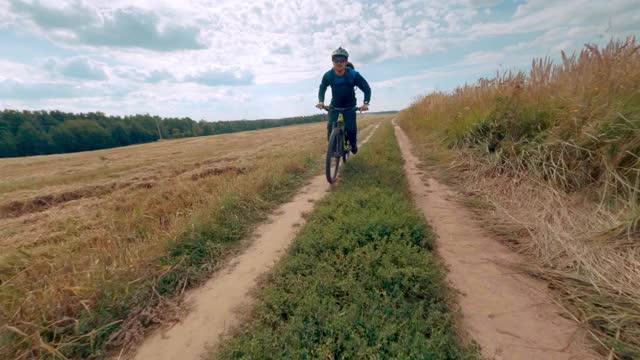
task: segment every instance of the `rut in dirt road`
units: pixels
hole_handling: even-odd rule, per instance
[[[456,194],[446,186],[431,178],[424,182],[419,166],[419,160],[412,154],[409,140],[400,127],[394,122],[395,131],[405,162],[404,166],[415,202],[437,234],[437,253],[443,260],[448,271],[447,276],[448,285],[458,293],[456,297],[461,313],[460,326],[464,337],[473,339],[481,346],[483,356],[492,359],[519,360],[540,359],[548,360],[589,359],[602,358],[589,348],[591,343],[584,331],[575,323],[561,316],[561,309],[551,300],[544,283],[514,270],[522,261],[521,257],[492,238],[478,225],[473,223],[471,215],[464,207],[448,199]]]
[[[228,266],[221,270],[202,286],[190,292],[185,302],[193,308],[181,322],[170,328],[158,331],[145,340],[135,355],[135,359],[144,360],[195,360],[206,354],[208,348],[215,346],[223,336],[240,323],[242,317],[239,310],[250,308],[254,300],[250,293],[261,275],[269,271],[286,252],[301,225],[305,223],[304,214],[312,211],[315,203],[326,195],[331,187],[323,174],[313,178],[290,202],[279,207],[268,220],[254,231],[252,236],[256,238],[252,245],[242,254],[232,260]],[[366,144],[378,127],[377,123],[362,144]]]

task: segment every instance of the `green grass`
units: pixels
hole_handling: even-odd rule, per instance
[[[478,359],[477,349],[460,347],[453,329],[452,315],[447,305],[442,272],[431,253],[434,236],[411,203],[402,169],[402,160],[390,124],[386,124],[346,167],[339,185],[316,209],[297,238],[287,257],[274,272],[259,295],[259,300],[251,321],[214,355],[223,358],[410,358],[433,359]]]

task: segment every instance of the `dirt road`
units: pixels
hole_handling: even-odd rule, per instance
[[[185,301],[192,309],[181,322],[170,328],[157,331],[144,342],[135,355],[135,359],[161,360],[166,359],[196,360],[206,353],[208,347],[215,346],[224,334],[239,324],[241,317],[239,310],[250,308],[254,300],[250,293],[255,287],[260,276],[269,271],[284,254],[295,237],[298,228],[305,222],[304,215],[312,210],[315,203],[328,193],[330,186],[323,174],[313,178],[292,201],[279,207],[268,220],[254,231],[253,235],[256,239],[250,247],[201,287],[190,292]],[[361,145],[366,144],[379,125],[375,125]]]
[[[425,214],[438,235],[438,252],[449,270],[447,278],[450,286],[459,293],[457,299],[461,312],[460,326],[465,337],[479,342],[484,356],[490,359],[599,359],[598,355],[589,349],[590,342],[576,324],[560,315],[561,310],[550,300],[544,284],[514,270],[514,265],[520,264],[520,258],[488,235],[472,221],[469,213],[461,206],[449,199],[454,192],[431,178],[425,183],[418,168],[418,160],[412,155],[406,135],[396,126],[395,130],[405,161],[405,169],[418,206]],[[298,228],[304,221],[303,214],[313,210],[313,203],[321,199],[331,188],[322,175],[311,180],[292,201],[280,207],[267,222],[256,229],[254,235],[256,239],[250,247],[202,287],[194,290],[186,298],[192,309],[183,321],[168,329],[156,332],[144,342],[135,355],[135,359],[198,359],[207,352],[207,347],[216,345],[224,334],[238,325],[242,318],[238,310],[250,308],[254,300],[250,293],[261,275],[269,271],[284,254],[295,237]]]
[[[506,248],[474,222],[470,213],[462,206],[451,200],[455,194],[451,189],[432,178],[424,179],[424,174],[418,167],[419,161],[412,153],[409,140],[400,127],[394,124],[396,134],[405,162],[405,170],[416,203],[438,235],[437,246],[438,255],[442,258],[448,271],[447,276],[448,285],[458,293],[457,300],[461,314],[460,324],[464,337],[474,339],[481,347],[485,358],[510,360],[527,359],[563,360],[574,359],[599,359],[598,355],[589,348],[589,339],[576,323],[561,316],[561,310],[548,296],[545,284],[517,271],[516,266],[522,262],[521,257]]]

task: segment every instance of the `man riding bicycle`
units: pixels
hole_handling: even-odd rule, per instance
[[[348,60],[349,54],[344,48],[340,47],[332,53],[333,68],[323,75],[318,94],[319,103],[315,106],[320,109],[324,109],[324,100],[327,87],[331,85],[332,97],[330,106],[338,108],[347,108],[356,106],[355,85],[364,92],[364,101],[359,111],[367,111],[371,95],[371,90],[369,85],[365,79],[355,69],[346,67]],[[345,128],[348,141],[351,145],[351,150],[353,154],[357,153],[357,136],[356,111],[350,111],[344,113]],[[327,127],[329,136],[336,121],[338,116],[338,111],[330,111]]]

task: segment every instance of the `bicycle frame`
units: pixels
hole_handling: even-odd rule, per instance
[[[341,108],[329,106],[324,106],[324,109],[329,112],[333,111],[337,111],[338,115],[334,129],[338,128],[342,131],[342,135],[344,140],[344,145],[340,154],[338,155],[345,157],[349,154],[350,149],[350,145],[347,140],[346,135],[344,128],[344,112],[351,111],[357,111],[361,108],[355,107]],[[344,160],[346,161],[346,157]]]
[[[341,158],[345,163],[351,150],[350,145],[347,140],[345,129],[344,112],[349,111],[355,111],[359,109],[357,107],[343,108],[338,108],[327,106],[323,108],[328,111],[337,111],[338,113],[337,119],[329,137],[329,141],[326,159],[326,175],[329,183],[334,183],[337,176]],[[342,142],[342,146],[338,145]]]

